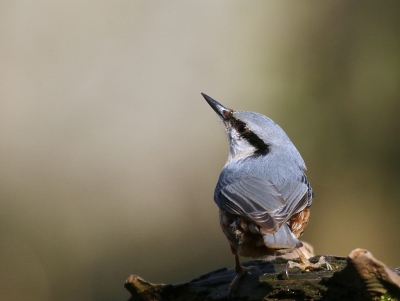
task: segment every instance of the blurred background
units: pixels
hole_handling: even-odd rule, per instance
[[[231,109],[262,112],[281,125],[298,148],[308,167],[307,174],[315,193],[310,222],[303,239],[313,245],[317,254],[347,255],[355,248],[365,248],[391,267],[399,267],[400,159],[400,3],[396,1],[138,1],[75,1],[17,0],[0,2],[0,197],[0,295],[2,300],[125,300],[130,296],[122,286],[129,274],[136,274],[153,283],[180,283],[221,267],[233,268],[233,259],[227,242],[219,227],[217,206],[213,203],[213,190],[228,153],[228,144],[219,119],[199,93],[204,92]]]

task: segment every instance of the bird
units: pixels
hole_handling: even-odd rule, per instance
[[[255,267],[243,267],[240,262],[239,256],[258,258],[270,255],[279,256],[295,250],[299,257],[299,263],[288,261],[286,268],[286,274],[288,278],[288,270],[295,267],[305,270],[317,269],[326,264],[326,269],[333,269],[323,256],[313,265],[301,251],[302,243],[299,239],[308,223],[310,215],[310,207],[314,196],[312,188],[305,174],[306,166],[299,152],[281,127],[265,115],[248,111],[235,111],[225,107],[206,94],[201,93],[204,98],[221,119],[227,134],[229,145],[229,155],[220,175],[214,193],[214,200],[219,208],[219,217],[220,225],[230,245],[231,250],[235,258],[235,268],[236,276],[230,285],[230,292],[234,291],[244,275],[251,272],[262,273]]]

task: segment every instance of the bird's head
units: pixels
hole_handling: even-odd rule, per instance
[[[240,158],[249,154],[253,154],[261,156],[266,156],[270,152],[278,148],[296,153],[301,158],[296,149],[284,131],[273,121],[269,118],[261,114],[247,111],[235,111],[225,107],[210,97],[202,93],[202,95],[222,120],[229,139],[230,151],[227,163]]]

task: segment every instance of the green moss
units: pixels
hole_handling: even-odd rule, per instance
[[[380,301],[400,301],[396,298],[392,297],[389,293],[386,293],[380,297]]]

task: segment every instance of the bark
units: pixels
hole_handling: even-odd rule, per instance
[[[152,284],[137,276],[130,276],[124,286],[131,294],[129,301],[159,301],[174,300],[178,301],[217,300],[221,301],[230,300],[245,300],[249,301],[264,300],[340,300],[344,301],[367,300],[400,300],[400,268],[393,270],[387,267],[381,262],[377,260],[367,250],[357,249],[351,252],[348,257],[341,257],[324,255],[334,270],[330,272],[324,268],[310,272],[293,269],[289,270],[289,280],[285,273],[287,259],[280,258],[270,261],[254,260],[242,264],[246,266],[255,266],[262,271],[263,275],[247,274],[240,283],[234,294],[229,295],[229,285],[235,276],[234,270],[225,268],[210,272],[188,282],[174,285],[170,284]],[[311,257],[310,262],[316,262],[320,256]]]

